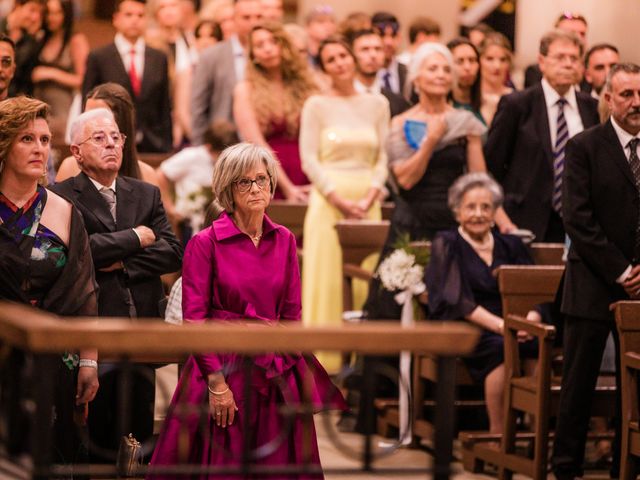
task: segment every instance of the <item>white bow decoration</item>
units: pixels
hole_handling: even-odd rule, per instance
[[[403,350],[400,354],[399,402],[399,439],[402,445],[406,445],[410,444],[412,440],[412,430],[411,419],[409,415],[410,410],[409,405],[410,398],[408,390],[411,384],[411,353]],[[420,282],[395,295],[394,298],[397,303],[402,306],[401,321],[401,326],[406,328],[415,325],[413,305],[413,297],[422,294],[426,289],[424,283]]]
[[[400,248],[393,251],[380,265],[376,274],[380,279],[384,288],[390,291],[401,291],[394,296],[395,301],[402,306],[401,321],[401,327],[406,328],[414,325],[413,297],[421,294],[427,290],[423,282],[424,268],[416,264],[414,255]],[[410,395],[408,390],[411,384],[411,353],[403,350],[400,354],[399,399],[399,439],[402,445],[409,445],[412,440],[412,429],[409,404]]]

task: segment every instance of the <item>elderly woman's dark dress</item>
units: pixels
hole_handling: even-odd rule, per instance
[[[72,206],[68,246],[41,221],[50,192],[39,185],[36,192],[26,204],[19,208],[0,192],[0,299],[30,305],[61,316],[97,316],[96,287],[88,239],[83,222],[78,212]],[[79,462],[87,452],[76,437],[73,416],[76,387],[75,377],[77,361],[73,352],[56,357],[55,400],[55,451],[54,462]],[[27,418],[19,399],[27,390],[22,376],[28,365],[20,352],[13,352],[9,360],[11,368],[4,368],[1,388],[2,422],[7,422],[7,442],[12,453],[24,452],[27,447]],[[6,433],[5,429],[0,429],[0,434]]]
[[[502,265],[527,265],[533,263],[523,243],[517,236],[499,234],[494,228],[492,232],[494,240],[492,264],[488,265],[478,255],[471,245],[463,238],[457,229],[438,233],[432,242],[431,259],[425,273],[425,282],[429,296],[429,315],[431,319],[440,320],[463,319],[479,306],[502,318],[502,306],[500,293],[494,271]],[[481,383],[488,374],[504,362],[503,345],[503,336],[483,329],[480,340],[473,353],[464,360],[474,381]],[[533,341],[520,344],[521,358],[536,358],[537,348]]]

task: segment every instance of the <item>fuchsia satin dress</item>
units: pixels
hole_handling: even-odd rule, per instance
[[[150,465],[173,465],[184,462],[222,466],[238,465],[241,459],[243,423],[249,422],[253,449],[272,441],[277,445],[271,453],[254,462],[259,465],[288,466],[304,463],[303,449],[310,446],[310,463],[320,465],[315,428],[307,429],[301,417],[294,419],[289,431],[278,409],[285,403],[296,405],[302,396],[302,380],[309,381],[309,393],[315,409],[345,409],[346,405],[341,394],[314,356],[295,353],[285,354],[272,352],[254,357],[249,399],[244,397],[246,379],[242,369],[243,356],[233,353],[194,355],[189,358],[183,370]],[[263,235],[257,249],[249,237],[240,231],[226,212],[212,225],[192,238],[186,248],[183,269],[183,312],[186,323],[248,318],[270,322],[274,320],[300,320],[301,312],[300,278],[295,239],[292,233],[264,216]],[[238,410],[234,424],[226,428],[216,427],[209,414],[201,427],[197,413],[185,418],[174,412],[176,405],[208,405],[206,375],[222,369],[225,373],[226,380],[234,395]],[[246,478],[239,475],[204,475],[198,478],[233,479]],[[251,418],[243,418],[246,401],[251,401]],[[323,475],[288,477],[281,478],[318,479]],[[179,477],[152,475],[153,480]],[[284,433],[283,442],[273,440]],[[179,447],[184,449],[184,458],[179,452]]]

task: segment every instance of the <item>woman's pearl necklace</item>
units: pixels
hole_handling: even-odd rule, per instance
[[[480,251],[492,251],[494,242],[493,241],[493,236],[489,233],[483,240],[479,241],[471,237],[468,233],[461,229],[461,235],[475,250]]]

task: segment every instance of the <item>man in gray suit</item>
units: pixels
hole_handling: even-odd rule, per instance
[[[191,107],[192,115],[192,141],[198,145],[202,144],[204,133],[213,120],[224,119],[233,122],[232,107],[232,94],[236,83],[243,79],[244,75],[249,34],[252,28],[262,20],[262,8],[259,0],[235,0],[234,10],[235,34],[227,40],[208,48],[203,52],[195,69],[192,87]]]

